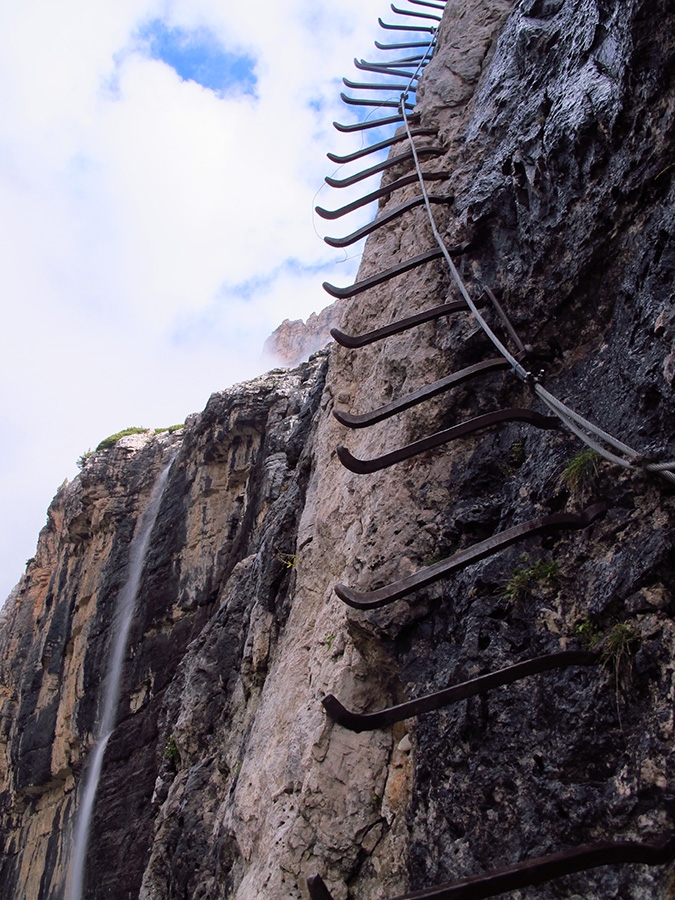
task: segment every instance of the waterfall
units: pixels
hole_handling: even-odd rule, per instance
[[[104,686],[104,704],[96,732],[96,744],[90,757],[91,761],[82,784],[82,793],[77,815],[68,876],[67,900],[83,900],[85,862],[94,803],[106,747],[115,725],[123,665],[131,623],[134,615],[139,584],[152,530],[158,514],[169,471],[174,458],[158,476],[147,506],[140,518],[130,546],[128,576],[118,596],[113,635]]]

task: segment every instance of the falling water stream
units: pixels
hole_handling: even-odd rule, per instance
[[[97,730],[96,742],[83,784],[74,833],[68,881],[67,900],[83,900],[85,862],[94,803],[106,747],[115,725],[120,689],[123,663],[131,624],[134,614],[139,584],[152,530],[158,514],[172,459],[157,479],[147,506],[142,515],[130,545],[128,577],[118,596],[113,635],[104,687],[104,703]]]

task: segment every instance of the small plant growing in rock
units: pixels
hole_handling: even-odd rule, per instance
[[[287,569],[291,569],[296,567],[297,563],[297,556],[294,554],[285,553],[280,551],[276,551],[275,555],[275,559],[282,563]]]
[[[181,424],[176,424],[171,426],[153,429],[155,434],[166,433],[172,433],[183,428],[184,428],[184,423],[179,423]]]
[[[521,441],[516,441],[511,446],[508,458],[510,465],[514,468],[518,469],[524,464],[526,457],[525,444]]]
[[[101,441],[97,446],[96,451],[106,450],[111,448],[123,437],[134,434],[147,433],[150,429],[138,426],[132,426],[109,436]]]
[[[582,452],[569,461],[560,476],[559,483],[568,489],[572,495],[579,496],[594,485],[598,474],[601,457],[595,450],[589,449]]]
[[[504,589],[504,596],[513,601],[521,600],[528,594],[535,585],[552,584],[560,574],[560,565],[555,561],[548,561],[542,560],[529,567],[514,570]]]
[[[81,454],[77,461],[77,465],[80,470],[83,469],[87,461],[90,457],[94,455],[94,451],[92,449],[88,449],[88,450]]]
[[[611,666],[617,673],[624,662],[628,662],[633,647],[639,640],[639,635],[631,626],[625,623],[617,623],[606,636],[603,642],[601,657],[604,666]]]
[[[332,633],[326,635],[326,643],[329,651],[331,651],[333,643],[335,639],[335,635]]]
[[[173,735],[171,735],[168,740],[164,752],[164,757],[174,768],[178,768],[180,761],[180,753],[179,751]]]
[[[615,697],[618,719],[621,728],[620,699],[620,689],[622,672],[628,681],[632,673],[631,655],[636,644],[639,640],[639,634],[629,625],[625,623],[617,623],[603,639],[601,645],[601,661],[604,668],[611,668],[613,672],[615,688]]]
[[[504,478],[509,478],[514,475],[517,470],[521,468],[527,458],[524,443],[521,441],[515,441],[512,445],[506,458],[507,462],[500,467],[500,472]]]
[[[576,627],[575,632],[591,651],[597,646],[601,639],[602,635],[600,630],[594,623],[589,620],[585,620]]]

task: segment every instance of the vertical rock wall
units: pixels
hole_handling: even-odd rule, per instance
[[[292,577],[297,521],[307,483],[307,456],[316,408],[322,391],[326,359],[321,355],[293,372],[277,372],[212,397],[203,414],[191,417],[182,433],[154,437],[132,436],[90,458],[77,480],[60,488],[39,541],[37,556],[2,613],[2,731],[0,741],[2,834],[1,897],[63,898],[76,786],[92,742],[118,593],[125,580],[129,542],[159,472],[177,450],[146,559],[124,670],[118,725],[108,745],[96,806],[87,867],[86,897],[137,897],[152,842],[152,830],[163,781],[176,767],[162,719],[164,698],[190,643],[203,634],[215,613],[228,621],[227,646],[208,682],[210,697],[225,695],[242,672],[241,660],[247,640],[255,645],[257,679],[264,670],[274,635],[275,612],[281,619]],[[229,583],[239,577],[246,582],[245,596],[229,599]]]
[[[475,415],[505,406],[537,406],[529,389],[507,373],[494,373],[367,429],[346,433],[330,414],[334,407],[362,413],[492,354],[470,315],[460,312],[355,352],[337,346],[290,373],[280,372],[213,398],[181,437],[122,445],[89,463],[81,478],[58,495],[36,559],[6,615],[2,631],[3,851],[1,896],[60,897],[73,788],[89,744],[111,611],[137,513],[171,445],[181,443],[153,540],[127,666],[120,725],[105,761],[86,897],[268,899],[306,898],[305,876],[321,871],[336,900],[376,900],[600,838],[655,837],[673,828],[673,495],[660,480],[603,463],[578,485],[563,474],[582,446],[564,431],[542,432],[520,423],[491,429],[369,476],[349,473],[335,456],[338,443],[368,459]],[[453,199],[436,214],[448,244],[468,244],[458,264],[473,296],[491,286],[536,354],[552,391],[645,453],[673,455],[673,207],[675,14],[666,0],[448,0],[435,56],[417,95],[424,125],[436,124],[447,155],[424,165],[450,175],[438,188]],[[548,673],[380,731],[356,734],[330,722],[319,702],[330,691],[352,710],[376,709],[536,655],[581,645],[589,635],[607,644],[619,633],[630,636],[624,653],[601,666]],[[604,519],[581,531],[533,538],[380,610],[364,613],[347,608],[332,591],[338,581],[369,591],[509,527],[552,512],[578,510],[599,498],[610,506]],[[346,302],[341,329],[357,334],[454,297],[444,265],[435,261]],[[599,869],[520,893],[522,898],[669,897],[670,869],[629,866]],[[419,207],[369,237],[359,279],[433,247],[425,211]],[[412,185],[380,205],[385,210],[418,193]]]

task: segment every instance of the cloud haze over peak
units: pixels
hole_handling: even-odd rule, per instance
[[[342,205],[356,194],[342,190],[338,201],[319,188],[333,168],[324,152],[350,152],[360,139],[335,133],[330,122],[355,117],[339,100],[340,77],[350,71],[353,56],[370,54],[385,0],[259,2],[253,6],[208,0],[161,2],[157,0],[28,0],[0,7],[0,271],[5,313],[0,344],[0,387],[2,532],[0,544],[0,595],[6,595],[32,554],[48,503],[63,478],[75,475],[77,457],[105,436],[131,424],[165,427],[202,408],[210,393],[259,373],[262,342],[283,318],[304,318],[328,303],[320,281],[348,284],[356,272],[358,247],[347,254],[327,248],[315,231],[313,203]],[[366,209],[328,231],[351,230],[370,218]]]

